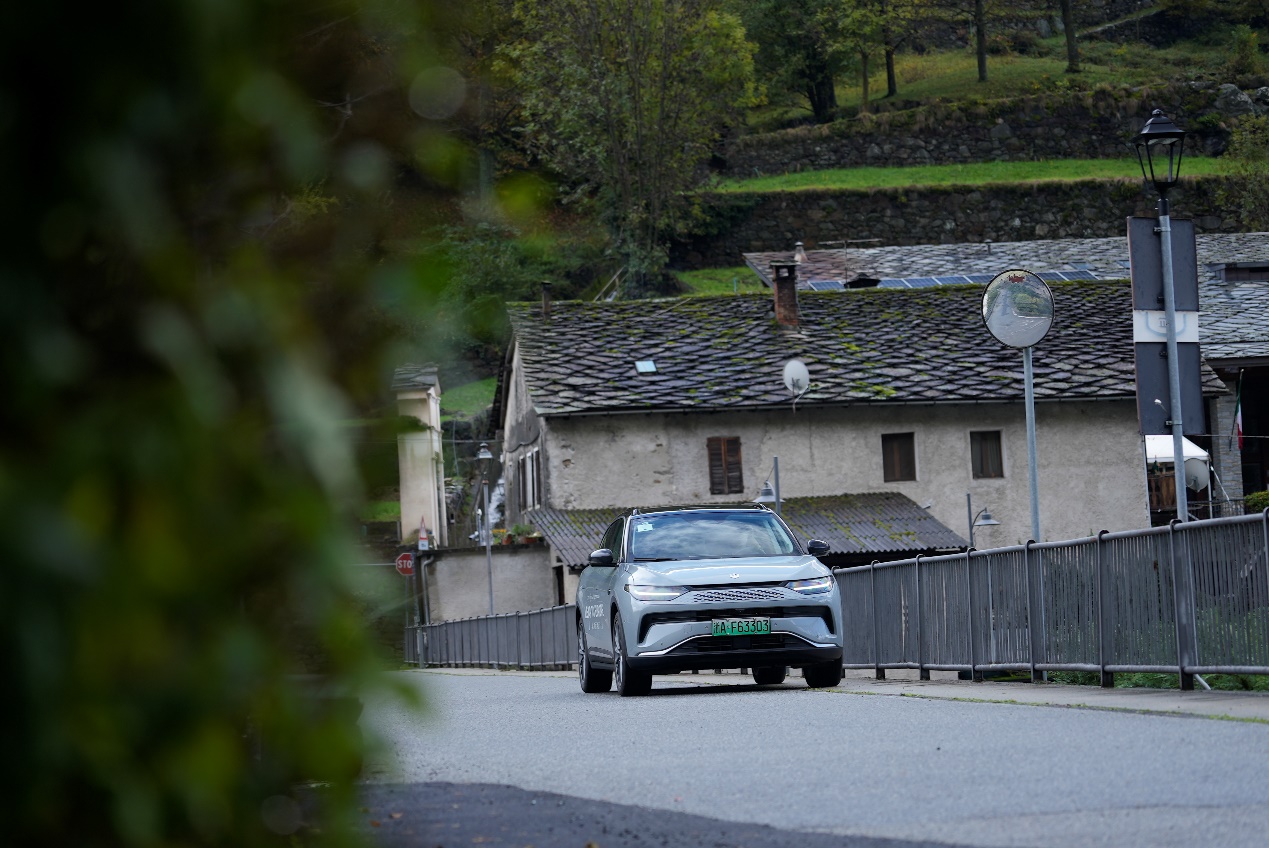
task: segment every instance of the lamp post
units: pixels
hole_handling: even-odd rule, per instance
[[[761,488],[758,496],[753,501],[757,503],[773,503],[775,514],[781,514],[781,503],[779,478],[778,455],[773,458],[772,474]],[[774,489],[771,485],[774,480]]]
[[[1135,146],[1144,179],[1152,183],[1159,194],[1158,212],[1164,306],[1166,317],[1166,343],[1176,496],[1177,518],[1188,522],[1188,507],[1184,467],[1182,406],[1176,319],[1173,259],[1171,237],[1170,209],[1167,192],[1178,183],[1185,134],[1160,110],[1156,109],[1135,139]]]
[[[967,513],[969,517],[968,525],[969,527],[969,547],[974,549],[974,528],[985,526],[999,526],[1000,522],[993,517],[988,508],[984,507],[976,515],[973,510],[971,495],[967,491]]]
[[[477,457],[480,464],[481,474],[481,484],[483,495],[483,510],[481,520],[481,534],[485,548],[487,564],[489,603],[489,614],[494,615],[494,602],[491,547],[492,541],[492,531],[490,523],[488,479],[488,471],[492,455],[486,442],[482,442]]]

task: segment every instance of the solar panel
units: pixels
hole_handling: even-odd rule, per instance
[[[921,277],[919,278],[907,278],[905,282],[909,287],[914,288],[932,287],[938,285],[937,279],[930,277]]]
[[[821,291],[841,291],[845,290],[844,284],[839,280],[811,280],[808,284],[812,290]]]
[[[948,285],[963,284],[967,282],[967,278],[963,276],[945,276],[935,278],[937,283],[941,285]]]
[[[900,278],[883,278],[879,280],[878,287],[906,287],[904,280]]]
[[[976,274],[966,276],[966,281],[973,283],[988,283],[993,279],[995,275],[989,274]]]
[[[1070,281],[1091,280],[1095,280],[1100,279],[1090,270],[1080,270],[1078,271],[1068,271],[1062,272],[1063,278]]]
[[[1047,282],[1056,281],[1060,281],[1064,279],[1062,272],[1052,271],[1043,271],[1036,274],[1043,280]]]

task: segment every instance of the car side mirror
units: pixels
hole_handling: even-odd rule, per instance
[[[597,549],[591,553],[589,557],[589,564],[593,566],[610,566],[614,565],[614,558],[611,549]]]
[[[808,540],[807,546],[807,550],[809,554],[818,558],[830,554],[830,546],[824,541],[816,539]]]

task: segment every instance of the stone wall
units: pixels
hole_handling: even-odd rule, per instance
[[[1154,214],[1157,196],[1143,190],[1140,178],[1117,181],[1090,180],[982,187],[931,187],[866,190],[801,191],[711,195],[704,204],[707,219],[698,229],[699,235],[676,243],[672,252],[673,263],[682,268],[731,267],[742,264],[742,253],[789,249],[799,240],[809,249],[834,241],[876,239],[871,246],[1123,236],[1127,216]],[[1215,193],[1220,178],[1185,179],[1171,194],[1173,216],[1194,218],[1198,232],[1238,232],[1237,222],[1219,217]]]
[[[826,124],[741,136],[725,152],[725,173],[737,177],[837,168],[1060,159],[1116,158],[1133,156],[1131,141],[1154,108],[1164,108],[1173,120],[1193,133],[1186,149],[1222,153],[1229,137],[1217,104],[1223,90],[1214,83],[1191,83],[1152,90],[1103,87],[1084,92],[1060,92],[1003,100],[934,105],[915,109],[859,116]]]

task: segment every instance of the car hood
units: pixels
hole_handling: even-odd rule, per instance
[[[660,585],[695,586],[781,582],[825,576],[832,572],[816,558],[810,555],[689,560],[637,563],[630,582]]]

